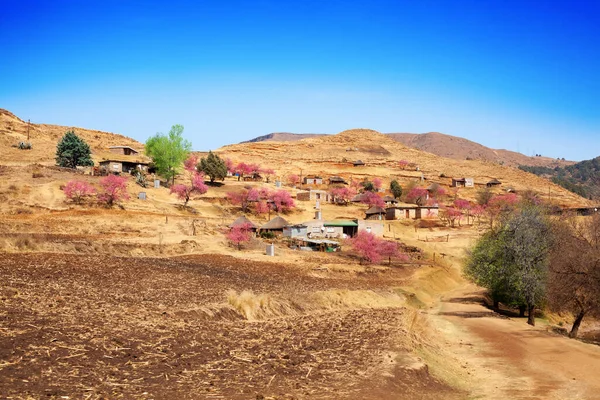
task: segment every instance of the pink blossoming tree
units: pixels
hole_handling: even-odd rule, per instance
[[[112,207],[114,204],[124,200],[129,200],[129,195],[127,191],[127,178],[115,175],[108,175],[100,180],[101,191],[98,195],[98,199],[109,207]]]
[[[65,184],[63,190],[67,199],[72,200],[75,204],[80,204],[87,198],[95,194],[96,190],[92,185],[84,181],[71,180]]]
[[[249,242],[251,238],[252,228],[251,224],[247,223],[237,225],[231,228],[227,234],[226,233],[226,238],[233,244],[237,246],[238,250],[240,250],[243,243]]]

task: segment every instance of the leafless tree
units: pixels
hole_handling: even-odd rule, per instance
[[[579,328],[585,316],[600,314],[600,215],[594,215],[583,220],[572,217],[560,221],[554,228],[556,240],[551,253],[550,271],[548,283],[548,300],[550,308],[556,311],[565,311],[573,313],[575,319],[569,335],[571,337],[577,337]]]

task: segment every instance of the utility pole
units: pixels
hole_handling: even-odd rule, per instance
[[[30,138],[30,120],[28,119],[27,135],[27,142],[29,142]]]

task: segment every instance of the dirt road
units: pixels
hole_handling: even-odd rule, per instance
[[[459,360],[466,373],[465,385],[472,399],[600,399],[600,348],[548,332],[544,326],[532,327],[526,324],[524,318],[510,318],[494,313],[481,303],[481,293],[476,287],[468,285],[454,291],[442,298],[439,308],[431,311],[431,321],[444,335],[446,350]]]

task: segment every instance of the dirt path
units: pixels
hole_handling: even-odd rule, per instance
[[[468,381],[465,385],[474,399],[600,399],[600,347],[573,340],[547,332],[544,327],[531,327],[525,323],[525,319],[512,319],[494,313],[481,304],[481,293],[476,287],[468,285],[449,293],[443,298],[438,309],[431,311],[431,321],[444,335],[446,348],[455,358],[460,359]]]

